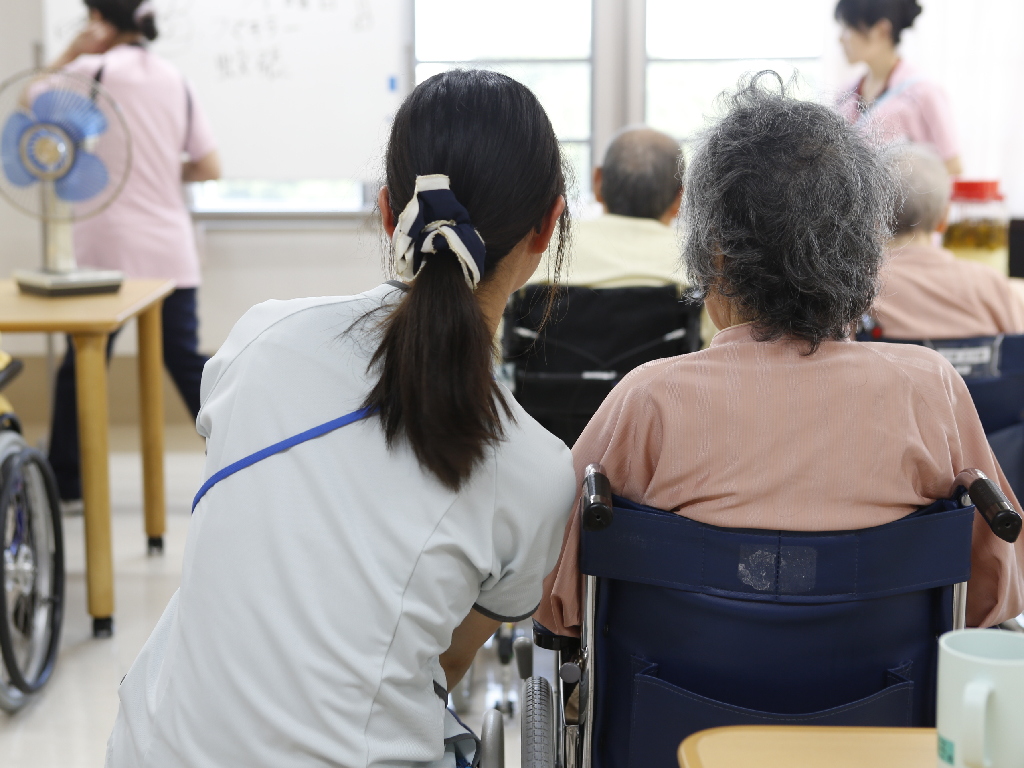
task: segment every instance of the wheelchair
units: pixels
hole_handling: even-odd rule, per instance
[[[25,706],[48,681],[53,671],[59,647],[64,600],[65,581],[62,524],[55,478],[46,457],[23,440],[20,424],[9,402],[0,393],[0,549],[3,561],[3,587],[0,591],[0,709],[11,713]],[[21,372],[22,364],[0,351],[0,392]]]
[[[934,349],[944,356],[964,378],[991,447],[1011,487],[1019,499],[1024,495],[1024,335],[1002,335],[961,339],[927,340],[892,339],[884,336],[884,329],[866,317],[857,336],[858,340],[922,345]]]
[[[678,745],[692,733],[715,726],[754,724],[874,726],[933,726],[939,635],[965,625],[973,520],[977,511],[1002,540],[1016,541],[1022,520],[996,485],[975,469],[957,477],[951,499],[939,501],[901,520],[871,529],[811,533],[720,528],[613,497],[600,465],[590,465],[585,475],[581,505],[580,571],[585,575],[582,638],[558,637],[535,624],[535,644],[556,651],[558,670],[553,691],[546,678],[530,676],[525,683],[522,729],[523,768],[674,768]],[[567,720],[565,705],[573,686],[579,690],[578,722]]]
[[[571,447],[609,392],[631,369],[655,359],[694,352],[701,348],[700,323],[702,304],[685,301],[677,286],[600,289],[573,287],[556,289],[554,304],[548,312],[550,286],[532,284],[512,295],[504,313],[503,356],[507,377],[518,403],[543,426]]]

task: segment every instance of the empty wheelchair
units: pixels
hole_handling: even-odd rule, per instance
[[[0,593],[0,709],[10,712],[20,709],[45,685],[53,670],[59,646],[64,594],[64,564],[62,526],[55,480],[46,458],[23,439],[19,423],[9,402],[0,394],[0,550],[2,554],[3,584]],[[0,391],[21,371],[21,363],[0,352]]]
[[[884,336],[884,329],[865,319],[858,339],[923,345],[934,349],[944,356],[964,378],[991,447],[1011,487],[1019,499],[1024,495],[1024,335],[1002,335],[962,339],[920,340],[889,339]]]
[[[700,350],[700,316],[702,305],[683,300],[676,286],[603,289],[576,287],[557,289],[555,303],[548,314],[549,286],[532,285],[511,296],[504,315],[503,355],[517,401],[543,426],[571,446],[613,387],[632,369],[652,360]]]
[[[871,529],[809,533],[719,528],[613,497],[599,465],[590,466],[585,477],[581,506],[580,569],[585,575],[582,639],[557,637],[538,626],[534,641],[557,652],[559,673],[553,692],[544,678],[527,679],[523,710],[523,755],[525,768],[613,768],[674,766],[680,741],[698,730],[725,725],[758,724],[925,726],[933,724],[938,636],[965,623],[972,529],[976,509],[1001,539],[1016,540],[1022,520],[995,484],[973,469],[959,475],[950,500],[937,502],[901,520]],[[565,704],[570,688],[579,681],[578,722],[567,721]]]

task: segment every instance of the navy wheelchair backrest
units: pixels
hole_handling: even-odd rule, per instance
[[[677,746],[689,734],[708,727],[743,724],[805,724],[887,726],[925,726],[933,723],[938,636],[953,627],[953,586],[969,579],[973,508],[944,500],[894,523],[863,530],[810,533],[719,528],[615,498],[613,518],[605,529],[581,531],[581,572],[596,578],[593,739],[594,768],[667,768],[674,765]]]

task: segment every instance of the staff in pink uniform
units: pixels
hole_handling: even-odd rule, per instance
[[[162,311],[164,362],[189,410],[196,416],[200,405],[200,382],[206,357],[199,353],[196,294],[200,279],[199,261],[190,217],[182,192],[182,182],[214,180],[220,177],[220,164],[212,132],[201,107],[180,72],[145,47],[158,36],[152,2],[135,0],[85,0],[91,22],[51,67],[99,81],[122,109],[133,141],[133,165],[122,193],[104,213],[75,225],[75,253],[78,265],[121,270],[130,278],[157,278],[174,280],[177,289],[165,300]],[[57,377],[49,457],[57,477],[62,500],[75,500],[81,497],[73,353],[70,346]]]
[[[923,9],[916,0],[839,0],[834,14],[842,26],[840,41],[850,64],[865,62],[868,68],[865,75],[842,94],[836,108],[852,123],[866,126],[886,142],[906,141],[930,146],[944,161],[950,174],[957,177],[962,171],[958,142],[949,100],[941,86],[929,79],[901,58],[898,48],[902,32],[911,26]]]
[[[886,163],[860,134],[828,108],[769,91],[762,76],[734,97],[732,111],[706,133],[692,155],[685,177],[683,263],[691,286],[700,291],[718,332],[707,350],[645,364],[625,377],[602,404],[571,450],[579,481],[588,463],[601,462],[617,495],[714,526],[793,531],[842,531],[885,525],[949,495],[955,478],[964,469],[977,468],[996,481],[1019,511],[1019,504],[993,455],[964,380],[939,353],[918,345],[851,342],[849,332],[876,296],[896,189]],[[970,626],[990,626],[1015,617],[1024,607],[1024,538],[1012,545],[998,539],[978,516],[974,523],[967,614]],[[558,634],[577,634],[580,625],[579,514],[573,511],[557,566],[547,580],[536,620]]]

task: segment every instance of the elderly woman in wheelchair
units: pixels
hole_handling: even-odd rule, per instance
[[[524,725],[524,765],[669,766],[683,737],[702,728],[730,724],[926,725],[933,721],[936,636],[957,625],[992,626],[1024,609],[1024,543],[1017,541],[1020,508],[989,448],[965,384],[946,360],[929,348],[850,341],[851,330],[874,301],[895,191],[891,170],[863,136],[826,107],[789,98],[774,73],[761,73],[733,95],[726,115],[704,134],[692,158],[685,182],[683,262],[720,332],[705,351],[646,364],[626,377],[604,402],[572,450],[583,490],[537,614],[538,643],[560,651],[563,673],[553,702],[538,677],[528,680]],[[579,724],[564,725],[561,704],[574,680],[580,680]],[[553,709],[553,738],[544,739],[546,709]]]

